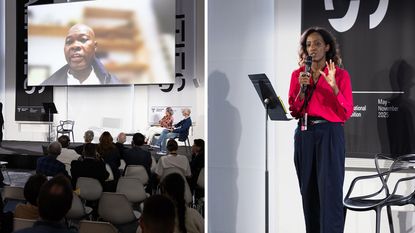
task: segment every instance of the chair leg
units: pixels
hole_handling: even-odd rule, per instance
[[[72,142],[74,142],[74,135],[73,131],[69,132],[72,134]]]
[[[391,207],[389,206],[387,206],[387,211],[388,219],[389,223],[390,233],[394,233],[394,230],[392,216]]]
[[[376,211],[376,233],[380,233],[380,229],[381,213],[381,208],[376,208],[375,213]]]

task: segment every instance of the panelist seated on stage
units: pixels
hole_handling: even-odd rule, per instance
[[[48,155],[40,158],[37,160],[36,173],[38,174],[42,174],[46,176],[55,176],[59,174],[62,174],[69,177],[69,176],[65,168],[65,165],[61,162],[57,160],[57,158],[61,153],[61,145],[60,143],[55,141],[55,142],[50,143],[48,147]]]
[[[189,130],[192,125],[192,122],[190,117],[191,111],[191,110],[187,108],[183,108],[185,109],[182,109],[182,114],[184,118],[184,119],[174,125],[174,128],[168,129],[164,129],[160,135],[160,136],[156,145],[156,146],[160,147],[160,151],[162,155],[166,153],[166,144],[167,140],[172,138],[176,138],[178,137],[180,141],[185,141],[187,138],[189,134]]]
[[[111,84],[115,84],[119,83],[118,79],[107,71],[104,66],[95,55],[98,45],[97,41],[95,39],[95,33],[89,26],[82,24],[76,24],[70,28],[65,39],[64,49],[64,53],[67,63],[50,77],[44,81],[41,85],[90,85]]]
[[[148,145],[152,145],[153,143],[154,136],[162,133],[164,129],[171,129],[174,121],[173,116],[174,111],[173,110],[171,107],[167,107],[165,110],[165,115],[158,123],[158,125],[154,125],[149,128],[148,130],[146,140],[147,138],[147,143]]]

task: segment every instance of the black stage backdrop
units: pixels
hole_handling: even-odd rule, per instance
[[[415,0],[322,0],[316,1],[302,0],[302,31],[312,26],[319,26],[330,30],[336,37],[340,45],[344,68],[349,71],[352,82],[354,102],[354,112],[352,118],[345,124],[346,150],[347,156],[372,158],[376,153],[386,153],[395,155],[409,153],[415,153],[415,99],[414,86],[415,48]]]
[[[17,0],[16,3],[16,90],[15,121],[48,121],[48,116],[44,111],[42,103],[47,102],[53,102],[53,87],[27,87],[27,16],[27,5],[30,4],[34,5],[37,4],[42,4],[53,3],[53,0],[44,0],[40,1],[32,0]],[[38,67],[39,75],[45,75],[49,76],[48,70],[42,67]],[[47,56],[47,51],[45,51],[45,56]],[[53,122],[53,115],[51,119]]]

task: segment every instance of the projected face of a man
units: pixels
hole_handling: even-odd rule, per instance
[[[91,68],[91,62],[95,55],[95,51],[97,46],[97,42],[95,40],[95,35],[92,29],[86,25],[80,24],[76,24],[69,30],[65,40],[65,44],[64,49],[65,57],[70,68],[74,72],[78,72],[92,69]]]

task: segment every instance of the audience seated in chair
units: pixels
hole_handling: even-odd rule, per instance
[[[164,195],[172,199],[174,204],[175,204],[177,216],[176,219],[175,232],[204,233],[204,219],[196,209],[190,208],[186,206],[185,197],[185,180],[180,174],[174,173],[170,174],[164,178],[160,185],[162,195]]]
[[[144,135],[140,133],[133,134],[132,147],[131,149],[127,149],[125,152],[124,161],[125,159],[126,166],[131,165],[140,165],[144,166],[147,172],[149,178],[151,175],[151,168],[152,162],[151,153],[148,151],[143,149],[142,147],[144,144],[144,139],[145,139]]]
[[[68,148],[70,144],[70,140],[69,136],[65,135],[63,135],[58,138],[58,142],[61,144],[62,148],[61,153],[58,157],[57,160],[60,161],[65,164],[65,168],[68,173],[70,173],[71,163],[73,160],[77,160],[79,157],[79,155],[73,150]]]
[[[97,149],[97,151],[100,156],[104,161],[105,163],[109,165],[113,174],[114,180],[111,185],[110,183],[109,185],[108,181],[104,188],[104,191],[107,191],[114,192],[116,188],[116,183],[120,176],[120,171],[118,168],[120,165],[120,156],[119,152],[117,148],[113,142],[113,138],[109,132],[105,130],[100,137],[99,142]]]
[[[46,176],[54,176],[60,174],[62,174],[69,177],[69,176],[65,168],[65,165],[61,162],[57,160],[57,158],[61,153],[61,144],[58,142],[53,142],[49,144],[48,149],[48,155],[37,159],[37,163],[36,172],[38,174],[42,174]]]
[[[161,195],[153,195],[144,201],[144,206],[142,215],[139,221],[140,224],[138,230],[137,228],[137,233],[173,233],[175,229],[175,222],[176,214],[175,207],[171,199]]]
[[[86,132],[85,130],[84,137],[84,144],[76,147],[75,148],[76,153],[80,155],[83,155],[83,149],[85,144],[88,143],[92,143],[92,142],[94,138],[94,132],[91,130],[87,130]],[[96,144],[92,144],[95,145],[96,147]]]
[[[34,226],[31,228],[27,228],[16,232],[19,233],[40,233],[49,232],[70,233],[77,232],[72,230],[67,229],[67,227],[64,223],[64,217],[71,207],[72,203],[73,194],[71,186],[69,181],[66,177],[62,176],[57,176],[43,184],[40,190],[38,200],[38,205],[40,220],[35,222]]]
[[[167,146],[168,153],[167,156],[163,156],[159,159],[155,172],[159,177],[163,177],[163,171],[168,168],[173,167],[179,168],[184,176],[189,177],[191,176],[191,171],[188,158],[186,156],[177,154],[178,146],[177,142],[173,139],[169,139]]]
[[[124,158],[124,153],[126,149],[127,151],[127,149],[124,144],[126,141],[126,134],[123,132],[121,132],[117,137],[116,141],[118,141],[115,144],[119,152],[121,160],[122,159]]]
[[[192,122],[190,116],[191,110],[187,108],[186,108],[182,110],[182,114],[185,118],[173,126],[175,127],[174,128],[168,129],[164,129],[160,135],[159,140],[158,138],[157,146],[160,147],[160,154],[165,154],[166,152],[166,144],[167,140],[172,138],[176,138],[178,137],[180,141],[185,141],[187,138],[189,134],[189,129],[192,125]]]
[[[174,111],[173,110],[171,107],[167,107],[165,110],[165,115],[159,122],[158,121],[159,125],[154,125],[149,128],[146,136],[146,140],[148,145],[152,145],[153,144],[154,136],[162,133],[164,129],[170,129],[172,128],[173,120],[174,122],[173,115]]]
[[[38,204],[37,201],[38,197],[41,187],[47,180],[46,176],[45,176],[41,174],[37,174],[30,176],[24,187],[24,196],[27,202],[26,204],[18,204],[16,207],[14,215],[15,218],[31,219],[36,220],[39,218]]]
[[[190,181],[190,185],[193,193],[194,190],[195,191],[197,183],[198,176],[202,168],[204,168],[204,144],[205,144],[203,139],[195,139],[192,148],[192,158],[190,164],[191,169],[192,177]]]
[[[84,154],[81,160],[76,160],[72,161],[71,166],[72,181],[72,185],[75,189],[76,183],[79,177],[88,177],[97,179],[101,184],[104,188],[105,180],[108,178],[109,174],[106,169],[104,161],[97,157],[96,146],[91,143],[87,143],[84,147]]]

